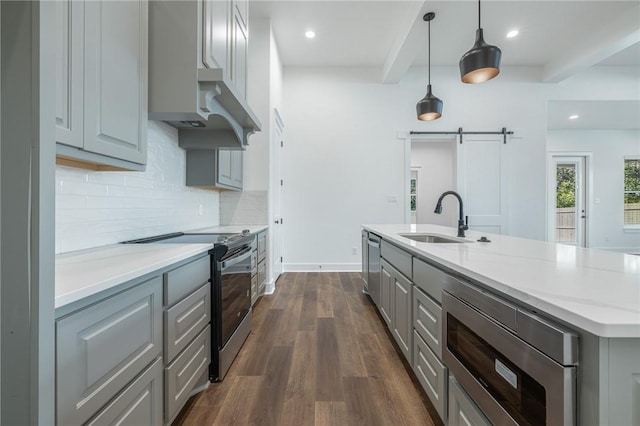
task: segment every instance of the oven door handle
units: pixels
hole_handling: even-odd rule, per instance
[[[230,259],[221,262],[221,268],[224,269],[228,267],[230,267],[242,261],[251,256],[251,252],[252,248],[253,247],[249,246]]]

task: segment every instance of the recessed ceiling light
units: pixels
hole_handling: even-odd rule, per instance
[[[305,32],[305,37],[309,39],[311,39],[315,38],[316,35],[314,31],[310,30],[309,30]]]
[[[515,29],[510,31],[506,34],[507,39],[508,38],[511,38],[516,37],[519,33],[519,31]]]
[[[580,115],[575,114],[573,116],[572,114],[569,118],[570,120],[574,120],[580,117],[578,116]]]

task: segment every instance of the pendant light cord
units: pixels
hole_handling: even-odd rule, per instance
[[[428,85],[430,85],[430,43],[430,23],[431,21],[429,19],[428,24]]]
[[[481,0],[478,0],[478,29],[482,28],[481,27],[481,3],[480,5]]]

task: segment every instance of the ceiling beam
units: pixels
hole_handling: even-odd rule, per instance
[[[611,20],[596,28],[588,35],[582,38],[580,42],[573,45],[571,52],[548,63],[544,68],[542,80],[547,83],[556,83],[564,80],[635,44],[640,42],[640,25],[638,17],[640,16],[640,5],[635,5],[616,19]]]
[[[423,16],[427,11],[427,1],[411,3],[405,22],[387,58],[383,67],[382,78],[383,83],[398,83],[412,64],[420,48],[424,48],[426,44],[425,32],[421,30],[422,27],[427,28],[423,20]]]

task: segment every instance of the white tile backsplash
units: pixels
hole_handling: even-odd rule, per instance
[[[222,225],[258,225],[267,224],[268,210],[268,191],[253,191],[233,192],[229,191],[221,193],[220,198],[220,220]]]
[[[111,244],[126,240],[191,229],[220,225],[220,192],[185,187],[185,151],[177,145],[177,130],[161,122],[149,121],[148,134],[148,163],[144,172],[97,172],[60,166],[56,166],[56,253],[60,253]]]

